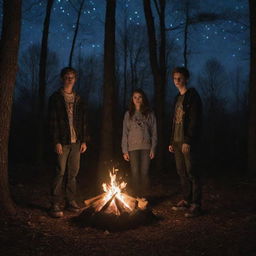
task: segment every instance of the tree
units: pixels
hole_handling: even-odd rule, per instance
[[[115,20],[116,0],[107,0],[106,3],[105,28],[104,51],[104,70],[103,101],[102,122],[101,135],[101,139],[100,152],[99,163],[100,171],[103,171],[104,164],[112,159],[114,152],[114,125],[115,121],[114,117],[115,91]]]
[[[235,11],[232,9],[213,11],[205,11],[200,8],[200,1],[186,0],[174,0],[170,2],[175,8],[179,16],[174,18],[174,24],[170,27],[165,30],[170,31],[181,30],[184,39],[183,44],[183,50],[184,66],[187,67],[188,65],[188,56],[191,52],[191,48],[192,48],[189,44],[189,39],[192,34],[192,30],[194,30],[200,26],[205,25],[216,24],[221,27],[226,29],[225,31],[235,35],[240,32],[232,27],[228,30],[226,24],[223,25],[221,24],[231,20],[243,26],[247,29],[248,25],[245,20],[247,19],[247,13],[246,15],[240,12]],[[196,31],[196,35],[198,34]],[[182,15],[179,14],[182,13]]]
[[[251,59],[250,68],[250,77],[249,100],[249,112],[248,135],[248,170],[249,172],[254,174],[255,176],[256,164],[256,157],[255,159],[256,153],[256,10],[256,4],[255,0],[249,0],[250,14],[250,36],[251,48],[250,61]]]
[[[127,8],[125,4],[126,0],[122,1],[122,15],[123,23],[119,29],[118,29],[120,41],[119,45],[121,49],[121,53],[123,54],[123,107],[125,110],[126,106],[127,97],[128,85],[128,79],[127,75],[128,71],[128,31],[129,33],[128,26],[128,12]]]
[[[102,56],[98,57],[93,54],[92,54],[88,56],[80,56],[79,54],[76,64],[77,69],[79,74],[77,82],[77,89],[80,93],[78,94],[82,95],[86,102],[88,102],[93,93],[99,89],[99,87],[102,87],[102,77],[97,74],[103,73],[102,72]],[[100,99],[95,100],[98,102],[99,100]]]
[[[3,17],[2,34],[0,44],[0,57],[1,55],[0,64],[0,106],[1,110],[6,110],[0,112],[0,205],[8,214],[12,215],[16,214],[15,206],[11,198],[10,193],[8,179],[8,148],[10,124],[12,109],[13,94],[17,68],[17,61],[20,37],[21,15],[21,0],[5,0],[3,10],[4,15]]]
[[[146,78],[151,78],[150,73],[148,62],[148,50],[145,46],[147,36],[145,26],[141,26],[132,24],[122,27],[118,30],[118,34],[117,45],[118,45],[117,49],[118,60],[123,63],[122,68],[119,69],[120,79],[120,95],[122,95],[122,102],[120,102],[125,110],[127,106],[127,100],[130,96],[131,91],[136,88],[142,88],[146,83]]]
[[[38,144],[34,142],[38,140],[38,134],[37,127],[38,123],[37,116],[38,96],[39,72],[40,50],[41,50],[40,44],[32,44],[20,54],[18,63],[19,67],[16,80],[12,114],[11,131],[9,145],[9,159],[13,161],[24,162],[34,162],[37,156],[37,150]],[[54,91],[58,85],[59,75],[59,66],[58,55],[49,49],[47,61],[46,78],[47,89],[46,92],[46,97]]]
[[[43,32],[41,43],[40,63],[39,64],[39,80],[38,101],[38,107],[37,111],[38,119],[38,128],[37,126],[38,136],[37,160],[40,164],[43,158],[43,151],[44,147],[43,138],[44,137],[43,130],[45,115],[45,103],[46,81],[46,70],[48,51],[48,40],[50,21],[50,17],[53,4],[54,0],[48,0],[47,2],[46,13],[44,21]]]
[[[202,140],[207,147],[207,152],[204,152],[209,155],[211,164],[216,163],[216,157],[221,155],[225,156],[227,149],[225,144],[226,136],[225,130],[227,126],[227,119],[225,115],[225,107],[226,103],[225,101],[224,90],[228,80],[225,70],[218,60],[214,59],[211,59],[206,62],[204,67],[198,78],[198,83],[200,87],[200,91],[202,95],[202,99],[204,104],[204,123],[203,128],[204,135]]]
[[[77,13],[77,18],[75,28],[74,34],[72,42],[71,50],[70,51],[69,62],[69,66],[72,66],[73,62],[73,58],[75,46],[78,33],[80,25],[80,20],[83,9],[85,4],[85,0],[81,0],[79,4],[79,8],[76,8],[76,5],[71,2],[73,1],[70,1],[70,3],[73,7]]]
[[[33,116],[35,117],[37,109],[36,108],[38,100],[39,75],[39,71],[40,53],[41,49],[40,44],[33,44],[26,49],[21,55],[19,59],[19,70],[17,74],[16,85],[16,92],[15,90],[17,96],[15,97],[16,103],[21,103],[20,106],[23,109],[28,109],[25,114],[29,114],[34,113]],[[50,85],[51,90],[55,89],[53,83],[55,83],[58,75],[59,69],[58,71],[59,62],[58,55],[49,49],[46,68],[46,84]],[[46,89],[46,96],[50,90],[48,92]]]
[[[160,38],[161,39],[157,40],[156,36],[155,28],[154,19],[151,7],[151,0],[143,0],[144,8],[144,12],[146,20],[148,34],[149,54],[150,58],[150,62],[154,80],[155,96],[155,101],[157,121],[158,133],[158,146],[159,150],[158,159],[158,169],[161,169],[163,166],[163,161],[164,139],[163,135],[164,133],[164,127],[163,123],[164,117],[164,90],[166,82],[166,54],[165,17],[165,13],[166,1],[164,0],[154,1],[159,18],[160,30]],[[160,41],[159,54],[158,53],[157,41],[158,41]]]
[[[233,99],[231,102],[231,110],[229,114],[231,118],[229,123],[232,128],[230,132],[229,131],[231,149],[230,154],[234,160],[232,161],[234,165],[240,169],[244,169],[245,162],[247,162],[247,144],[248,138],[247,140],[248,126],[248,94],[249,86],[243,86],[245,85],[249,85],[249,78],[242,79],[242,73],[243,69],[241,66],[237,66],[229,75],[229,78],[233,94]]]
[[[130,80],[131,90],[133,90],[138,87],[142,87],[142,83],[140,83],[143,79],[143,71],[145,71],[146,66],[145,64],[143,65],[146,61],[144,57],[146,54],[146,58],[147,56],[145,44],[146,43],[145,38],[146,35],[145,30],[143,26],[134,25],[130,25],[128,29],[128,38],[129,36],[128,45],[128,56],[130,67]]]

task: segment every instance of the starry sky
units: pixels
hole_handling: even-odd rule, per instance
[[[212,12],[225,15],[224,19],[216,22],[191,25],[189,29],[189,45],[190,49],[189,62],[189,66],[194,73],[198,73],[208,58],[217,58],[230,72],[238,67],[242,68],[244,79],[248,75],[249,59],[249,36],[248,5],[246,0],[199,0],[193,2],[196,4],[191,6],[191,15],[197,11],[206,12]],[[77,14],[74,5],[78,7],[80,0],[73,0],[71,5],[70,0],[55,0],[51,17],[50,31],[49,36],[49,46],[51,50],[56,52],[60,59],[60,65],[64,66],[67,65]],[[76,52],[85,56],[92,55],[100,55],[103,53],[104,33],[105,0],[86,0],[81,19],[81,24],[76,45]],[[46,1],[30,0],[23,0],[23,14],[22,27],[21,46],[20,51],[23,51],[33,44],[40,43],[42,34],[43,22],[45,13]],[[123,13],[125,8],[127,13],[127,23],[139,26],[145,26],[142,0],[117,0],[116,22],[119,26],[123,21]],[[184,22],[184,13],[180,4],[182,1],[172,0],[174,1],[167,0],[166,17],[166,27],[171,28],[175,27]],[[173,30],[167,31],[167,40],[174,40],[177,45],[182,49],[183,45],[183,36],[182,29]],[[179,65],[183,64],[182,56],[180,56]]]

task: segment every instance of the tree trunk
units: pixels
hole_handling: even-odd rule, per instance
[[[151,69],[153,74],[154,81],[155,95],[156,115],[157,119],[158,139],[158,146],[157,165],[157,169],[160,170],[163,168],[163,161],[164,139],[164,128],[163,124],[164,114],[164,88],[166,81],[166,65],[165,54],[166,48],[165,25],[165,0],[159,1],[159,8],[157,7],[158,12],[160,21],[160,44],[159,61],[159,65],[158,63],[157,44],[154,20],[151,8],[150,0],[144,0],[144,11],[146,20],[148,35],[149,48]],[[156,6],[158,6],[156,1],[155,0]]]
[[[115,20],[116,0],[107,0],[106,12],[105,21],[105,29],[104,52],[104,75],[103,98],[103,105],[102,120],[100,153],[99,162],[99,169],[102,173],[108,168],[110,168],[109,161],[113,159],[114,147],[114,125],[115,121],[114,116],[114,108],[116,103],[115,98]]]
[[[186,1],[185,6],[185,18],[184,35],[184,48],[183,52],[184,60],[184,65],[187,69],[187,62],[188,46],[188,36],[189,20],[189,3],[190,2]]]
[[[84,6],[85,0],[82,0],[78,12],[77,20],[76,22],[76,26],[73,39],[72,41],[72,45],[69,58],[69,66],[72,66],[73,57],[76,41],[77,35],[79,30],[80,20],[81,14]]]
[[[127,90],[128,92],[127,83],[127,69],[128,45],[128,39],[127,32],[128,34],[127,24],[127,20],[125,20],[124,29],[124,36],[123,40],[124,48],[124,60],[123,58],[124,72],[123,76],[124,82],[124,89],[123,94],[124,92],[123,101],[123,109],[124,111],[127,107]],[[128,15],[124,15],[126,16]],[[126,18],[128,17],[124,17]]]
[[[158,150],[159,154],[158,161],[158,168],[156,169],[161,170],[163,167],[163,162],[164,154],[167,150],[167,145],[165,145],[164,140],[164,133],[165,135],[164,126],[164,111],[165,95],[166,75],[167,70],[166,65],[166,40],[165,13],[166,1],[164,0],[160,0],[159,3],[160,9],[160,13],[159,17],[160,21],[160,47],[159,60],[160,74],[161,78],[159,86],[157,87],[156,98],[157,105],[158,127],[158,134],[159,132],[158,138],[159,142],[158,143],[159,147]]]
[[[149,47],[150,55],[150,63],[153,75],[154,82],[155,88],[156,90],[157,85],[160,84],[160,79],[157,56],[157,47],[156,34],[155,29],[154,20],[151,8],[150,0],[145,0],[143,1],[144,5],[144,11],[146,20],[148,36]]]
[[[251,41],[251,52],[250,77],[249,100],[249,114],[248,135],[248,169],[249,173],[255,175],[256,171],[256,10],[256,4],[255,0],[249,0],[250,10],[250,25],[251,33],[250,31]]]
[[[37,161],[38,163],[42,163],[43,158],[44,146],[44,131],[45,109],[45,103],[46,81],[46,67],[47,63],[48,47],[48,38],[50,22],[50,18],[52,7],[54,0],[48,0],[46,10],[46,14],[44,22],[43,32],[41,44],[40,62],[39,67],[39,80],[38,101],[38,105],[37,114],[38,118],[37,129],[38,134],[37,141]]]
[[[4,13],[3,20],[2,34],[0,44],[0,57],[1,55],[0,64],[0,109],[2,110],[0,113],[0,207],[9,215],[16,215],[16,209],[10,194],[8,178],[8,148],[10,125],[12,109],[13,96],[14,86],[16,78],[17,62],[20,36],[21,16],[21,0],[4,0],[3,13]]]
[[[126,110],[127,106],[127,90],[128,92],[127,83],[127,40],[125,39],[126,42],[124,44],[124,71],[123,77],[124,81],[124,87],[123,94],[124,92],[123,99],[123,110]]]

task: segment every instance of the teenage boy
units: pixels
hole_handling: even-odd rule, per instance
[[[180,178],[183,194],[183,199],[177,203],[177,205],[171,208],[176,211],[181,210],[186,210],[185,217],[194,217],[200,215],[201,211],[201,187],[198,176],[198,170],[196,170],[194,161],[199,138],[201,133],[202,111],[202,105],[200,97],[196,90],[193,88],[187,88],[187,84],[189,79],[189,71],[183,67],[176,67],[172,72],[172,78],[176,87],[179,92],[175,99],[173,113],[171,128],[171,136],[169,148],[169,151],[175,154],[176,169]]]
[[[52,206],[50,212],[53,217],[63,217],[63,211],[61,207],[61,203],[63,195],[63,190],[62,190],[65,172],[68,179],[65,182],[64,196],[66,197],[68,210],[75,212],[78,212],[80,208],[75,200],[76,188],[76,179],[80,166],[80,154],[86,151],[87,147],[85,139],[86,135],[85,108],[81,98],[73,89],[75,83],[77,79],[77,74],[76,70],[70,67],[62,68],[60,76],[62,81],[62,86],[60,89],[53,93],[49,100],[49,121],[51,140],[57,156],[56,173],[52,189]]]

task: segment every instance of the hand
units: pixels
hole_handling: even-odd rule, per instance
[[[62,155],[63,153],[63,149],[61,144],[59,143],[57,144],[56,145],[55,150],[58,155]]]
[[[87,147],[86,143],[82,143],[80,149],[80,153],[84,153],[87,149]]]
[[[174,153],[175,152],[173,146],[171,145],[169,145],[168,150],[169,148],[169,152]]]
[[[182,152],[183,154],[191,152],[190,151],[190,145],[185,143],[183,143],[182,146]]]
[[[129,154],[128,153],[124,153],[123,156],[124,160],[129,161]]]
[[[156,156],[155,155],[153,151],[150,151],[150,156],[149,154],[150,158],[151,159],[152,159]]]

